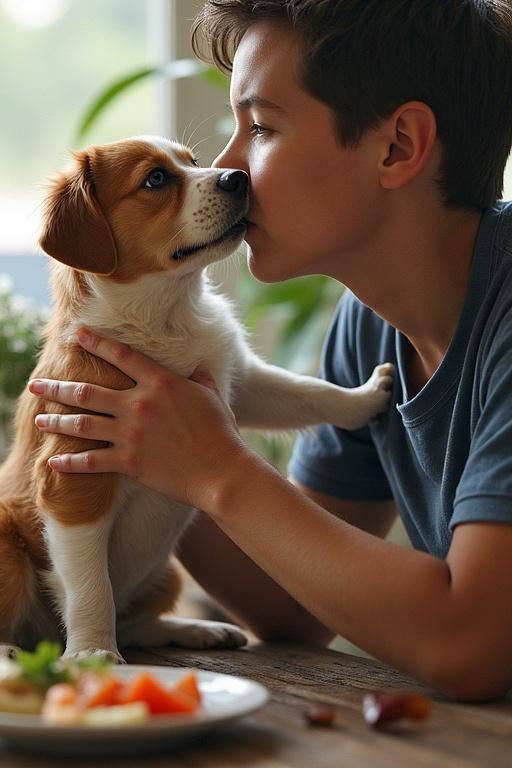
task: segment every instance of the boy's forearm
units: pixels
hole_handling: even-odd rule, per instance
[[[451,695],[460,698],[467,696],[459,682],[458,670],[463,668],[465,647],[471,638],[464,606],[459,605],[451,587],[451,574],[446,562],[426,554],[401,547],[361,531],[334,517],[302,495],[271,467],[254,455],[245,455],[212,497],[208,512],[220,528],[264,570],[322,623],[378,658]]]
[[[199,514],[193,524],[189,527],[180,541],[178,555],[181,562],[193,577],[230,616],[253,632],[261,640],[303,642],[326,646],[333,638],[334,634],[324,626],[263,571],[205,514]],[[214,553],[206,558],[205,553]]]

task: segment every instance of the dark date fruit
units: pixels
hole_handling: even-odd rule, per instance
[[[401,692],[375,692],[365,695],[363,701],[363,716],[366,723],[374,727],[379,727],[389,722],[393,722],[404,718],[420,720],[428,716],[431,709],[431,700],[417,693]]]

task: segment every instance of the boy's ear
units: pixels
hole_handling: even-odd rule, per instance
[[[102,211],[96,196],[90,152],[81,151],[74,153],[72,166],[53,181],[45,202],[42,231],[39,242],[42,249],[55,259],[76,269],[103,275],[112,274],[117,264],[117,250],[109,224]]]
[[[422,172],[427,165],[432,156],[432,152],[437,136],[437,128],[436,119],[430,107],[422,102],[415,101],[402,104],[384,123],[383,129],[386,140],[386,146],[383,152],[379,168],[379,175],[381,186],[385,189],[392,190],[401,188]]]

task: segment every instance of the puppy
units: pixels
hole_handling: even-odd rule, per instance
[[[46,201],[41,246],[51,257],[54,309],[44,334],[44,345],[33,377],[88,382],[116,389],[128,389],[134,383],[116,368],[83,350],[76,340],[76,330],[83,325],[131,345],[178,374],[189,376],[199,364],[210,373],[241,426],[269,429],[299,428],[326,422],[350,429],[360,427],[387,407],[391,382],[391,365],[380,365],[365,385],[350,391],[313,378],[295,375],[263,362],[251,350],[228,302],[210,287],[204,268],[232,253],[241,244],[248,221],[248,177],[243,171],[198,168],[189,149],[159,137],[137,137],[76,152],[71,166],[52,182]],[[79,451],[100,445],[85,438],[86,424],[78,418],[76,438],[40,432],[33,425],[37,413],[68,413],[70,409],[23,393],[18,402],[12,450],[0,470],[0,640],[5,654],[17,646],[32,648],[41,638],[61,640],[67,657],[105,653],[122,662],[119,647],[136,646],[236,647],[245,644],[245,635],[234,625],[164,617],[173,609],[181,587],[170,557],[195,512],[129,479],[115,474],[60,474],[49,469],[46,460],[57,453]]]

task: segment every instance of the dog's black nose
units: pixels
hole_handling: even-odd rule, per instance
[[[227,170],[221,174],[216,185],[221,189],[229,193],[238,199],[242,199],[246,196],[248,187],[248,174],[241,170]]]

